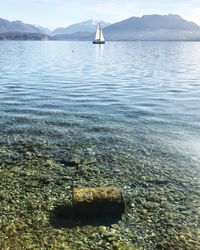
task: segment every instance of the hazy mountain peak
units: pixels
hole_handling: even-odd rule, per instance
[[[49,35],[51,34],[51,30],[49,28],[45,28],[39,25],[35,25],[35,27],[37,27],[41,32],[41,33]]]
[[[100,21],[94,20],[92,18],[91,22],[92,20],[92,24],[97,25],[99,22]]]
[[[24,24],[23,22],[19,20],[14,20],[16,21],[12,21],[11,23]]]
[[[90,19],[79,23],[73,24],[65,28],[58,28],[54,30],[53,35],[74,34],[72,33],[83,32],[87,32],[91,33],[95,32],[97,24],[100,23],[103,29],[111,24],[103,21],[96,20]]]
[[[33,25],[28,24],[24,23],[21,21],[20,20],[10,21],[4,19],[0,19],[0,33],[11,32],[19,32],[34,33],[38,33],[40,32],[38,28]]]
[[[189,39],[192,37],[199,37],[200,33],[200,26],[192,22],[190,22],[182,18],[181,16],[172,14],[166,15],[161,15],[156,14],[152,15],[145,15],[141,17],[131,17],[127,19],[109,26],[109,27],[105,28],[104,31],[105,38],[108,40],[174,40]]]

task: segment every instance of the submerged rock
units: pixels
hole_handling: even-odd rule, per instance
[[[80,216],[90,215],[109,214],[117,214],[119,215],[124,213],[125,209],[125,201],[124,197],[120,188],[112,187],[103,187],[99,188],[74,188],[73,191],[73,204],[74,208]]]

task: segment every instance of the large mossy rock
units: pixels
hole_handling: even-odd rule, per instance
[[[122,215],[125,211],[125,202],[123,194],[121,189],[117,187],[99,187],[95,188],[74,188],[73,191],[73,206],[79,216],[98,216],[107,215],[118,216]]]

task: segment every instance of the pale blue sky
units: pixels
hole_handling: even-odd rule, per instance
[[[0,17],[10,20],[21,20],[28,23],[37,24],[47,27],[51,27],[53,28],[61,26],[66,26],[70,24],[90,19],[105,20],[103,21],[114,22],[122,20],[132,16],[141,16],[145,14],[166,14],[170,13],[175,14],[180,14],[182,17],[200,24],[200,0],[109,0],[38,0],[0,0]]]

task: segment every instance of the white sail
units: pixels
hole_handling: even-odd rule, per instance
[[[102,30],[101,29],[100,40],[101,41],[105,41]]]
[[[105,42],[105,41],[102,31],[100,24],[98,24],[96,33],[95,40],[92,42],[95,44],[104,44]]]
[[[96,33],[95,40],[100,40],[101,36],[101,34],[100,25],[98,25]]]

